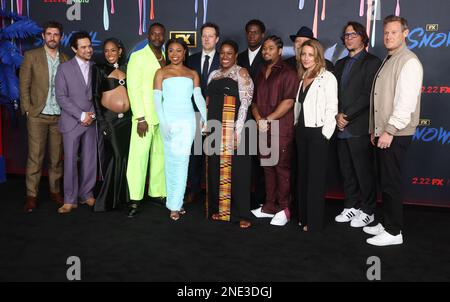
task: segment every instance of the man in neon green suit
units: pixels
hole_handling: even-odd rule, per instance
[[[154,76],[157,70],[166,64],[164,55],[161,49],[165,39],[165,27],[159,23],[154,23],[149,26],[148,35],[149,44],[142,49],[133,53],[130,58],[127,71],[128,87],[127,86],[132,112],[132,129],[128,162],[127,173],[127,179],[131,202],[128,213],[128,217],[134,217],[138,211],[138,205],[143,198],[145,187],[148,165],[150,163],[149,172],[149,186],[148,193],[150,197],[157,198],[162,198],[166,197],[166,190],[164,168],[164,154],[162,138],[161,138],[158,118],[154,107],[153,92],[153,82]]]

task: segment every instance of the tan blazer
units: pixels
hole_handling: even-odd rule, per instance
[[[38,48],[25,52],[23,62],[20,69],[20,98],[21,110],[24,115],[28,111],[29,116],[36,117],[41,113],[45,105],[47,98],[49,86],[49,77],[46,53],[44,47]],[[60,63],[66,62],[70,58],[61,52],[59,53]]]

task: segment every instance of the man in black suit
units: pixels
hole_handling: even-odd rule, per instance
[[[294,42],[294,52],[297,53],[303,44],[305,42],[312,39],[317,40],[314,36],[312,31],[309,27],[303,26],[296,32],[298,33],[295,34],[290,36],[291,41]],[[291,66],[296,70],[297,70],[297,62],[296,57],[295,55],[285,60],[285,62],[289,64]],[[326,68],[329,72],[334,72],[334,66],[332,62],[326,59],[325,58]]]
[[[256,19],[248,21],[245,27],[247,43],[248,47],[245,51],[241,52],[238,56],[238,65],[247,69],[253,81],[254,82],[260,67],[264,61],[262,57],[261,50],[262,42],[264,38],[265,32],[265,26],[263,22]]]
[[[266,28],[263,22],[256,19],[254,19],[247,22],[245,28],[248,47],[245,51],[241,52],[238,56],[238,65],[247,69],[256,87],[255,80],[260,68],[264,62],[262,55],[262,41],[263,43]],[[261,204],[265,202],[265,192],[264,171],[260,164],[258,155],[254,155],[252,158],[252,183],[254,187],[251,198],[251,209],[258,208]]]
[[[381,64],[380,59],[366,51],[369,40],[364,26],[356,22],[348,22],[344,28],[341,39],[349,52],[348,56],[336,62],[335,74],[339,85],[338,95],[339,103],[338,107],[339,111],[336,117],[338,131],[337,138],[337,146],[339,162],[343,181],[345,198],[344,211],[334,219],[338,222],[350,222],[351,227],[363,227],[371,223],[374,219],[374,213],[376,201],[376,190],[373,149],[370,141],[369,128],[369,113],[371,86],[376,73]]]
[[[216,46],[219,40],[219,36],[220,34],[218,25],[208,22],[201,27],[201,31],[202,51],[194,54],[189,57],[188,66],[192,69],[196,70],[200,77],[202,94],[204,96],[210,73],[220,67],[219,54],[216,50]],[[189,203],[201,199],[201,187],[202,177],[204,174],[204,164],[203,141],[201,131],[198,126],[197,128],[196,136],[192,147],[188,172],[188,182],[190,185],[190,189],[185,198],[185,203]],[[197,118],[197,125],[201,124],[199,114],[196,114]],[[195,111],[198,112],[198,109],[193,101]]]

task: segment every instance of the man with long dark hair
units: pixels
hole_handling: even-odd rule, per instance
[[[373,150],[368,130],[370,95],[371,88],[374,77],[381,63],[379,59],[365,50],[369,41],[365,28],[362,24],[355,22],[348,22],[343,29],[341,39],[348,51],[348,56],[336,62],[335,74],[339,85],[338,96],[339,101],[338,106],[339,112],[336,116],[338,130],[337,135],[337,149],[345,196],[344,211],[334,219],[338,222],[350,222],[351,227],[363,227],[371,223],[374,219],[374,214],[376,199],[376,191]]]

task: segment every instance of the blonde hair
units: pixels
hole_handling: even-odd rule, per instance
[[[402,17],[393,15],[388,15],[390,16],[385,17],[383,21],[383,26],[387,26],[385,25],[392,22],[400,22],[401,26],[402,32],[408,29],[408,24],[406,19]]]
[[[322,45],[317,40],[311,39],[312,40],[305,41],[300,48],[296,51],[297,69],[299,79],[302,80],[306,72],[301,62],[301,54],[303,47],[308,46],[314,48],[314,58],[316,65],[313,69],[308,76],[310,78],[314,78],[319,74],[322,69],[326,67],[324,56],[324,50]]]

